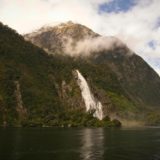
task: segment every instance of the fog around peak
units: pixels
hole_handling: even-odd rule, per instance
[[[115,48],[119,48],[126,47],[124,43],[123,43],[118,39],[114,37],[107,37],[100,36],[96,37],[88,38],[78,41],[79,42],[75,42],[72,38],[68,38],[68,40],[65,44],[64,51],[65,53],[70,55],[71,56],[89,56],[93,53],[98,53],[104,51],[113,50]],[[128,52],[128,54],[132,54],[132,52]]]

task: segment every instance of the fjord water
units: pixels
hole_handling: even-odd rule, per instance
[[[160,128],[128,128],[114,129],[92,128],[83,128],[79,129],[75,128],[0,128],[0,160],[160,160]]]

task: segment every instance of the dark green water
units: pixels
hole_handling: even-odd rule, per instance
[[[104,129],[100,128],[96,129],[85,128],[81,129],[73,128],[74,129],[56,128],[0,128],[0,160],[104,160],[160,160],[160,128],[150,128],[120,129]]]

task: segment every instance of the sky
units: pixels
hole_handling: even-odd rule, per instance
[[[131,49],[137,54],[144,58],[160,75],[160,0],[0,0],[0,21],[16,30],[18,33],[22,34],[30,32],[44,25],[49,24],[55,24],[58,22],[65,22],[70,20],[74,22],[83,24],[90,28],[94,31],[104,36],[115,36],[122,40]]]

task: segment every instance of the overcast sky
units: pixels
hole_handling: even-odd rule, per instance
[[[160,74],[160,0],[0,0],[0,21],[8,25],[16,30],[21,34],[25,33],[30,32],[46,24],[50,24],[56,22],[64,22],[70,20],[83,24],[87,26],[93,30],[98,33],[106,36],[110,35],[115,36],[119,38],[124,42],[134,51],[141,56]]]

